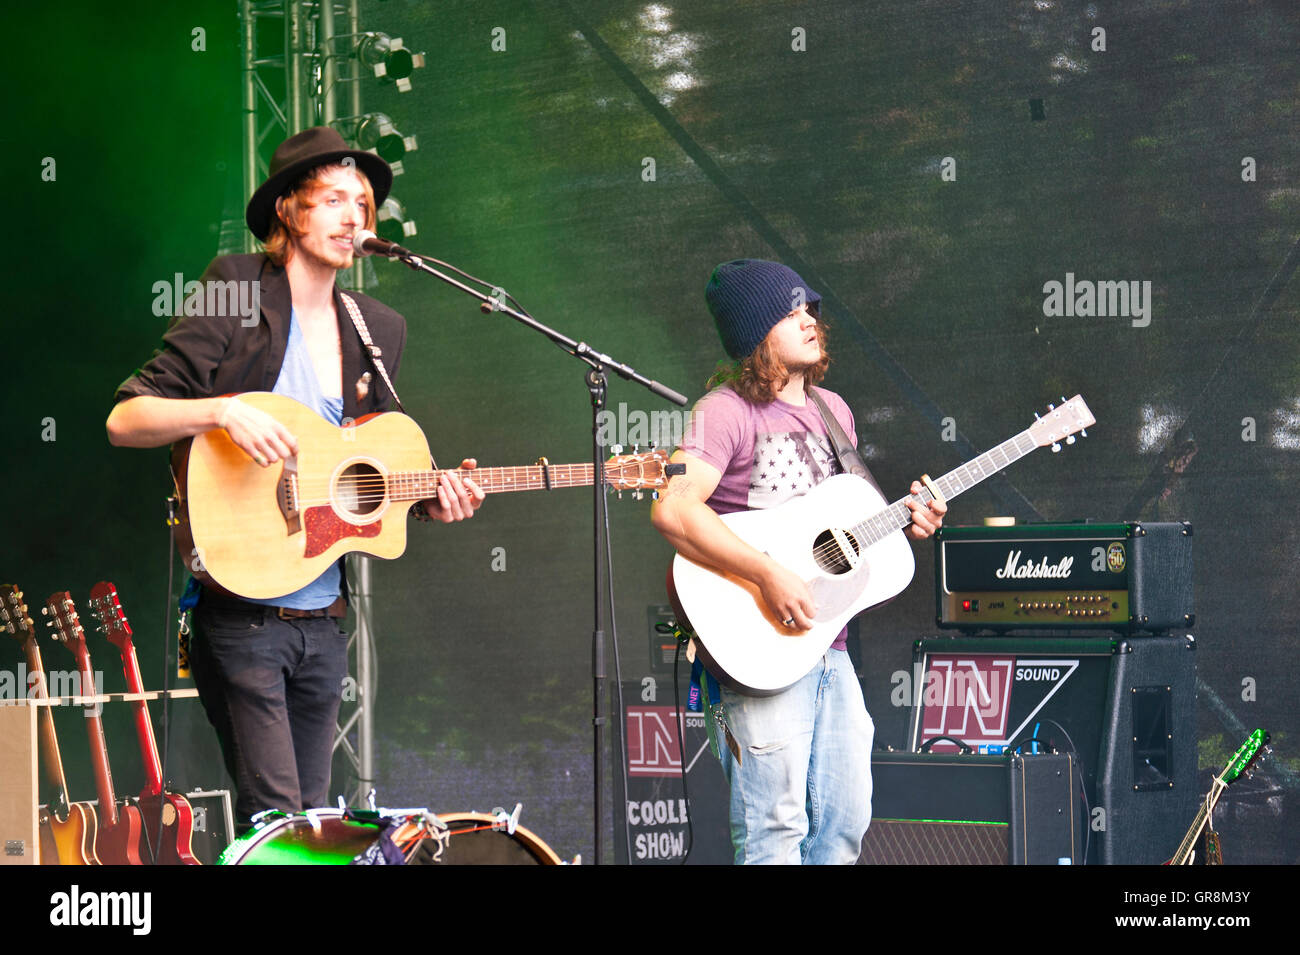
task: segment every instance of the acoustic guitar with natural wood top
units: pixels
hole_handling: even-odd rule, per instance
[[[407,513],[412,503],[437,497],[442,470],[430,469],[429,445],[416,422],[400,413],[369,414],[348,427],[336,427],[294,399],[270,393],[243,393],[238,400],[274,417],[298,438],[297,455],[263,468],[218,428],[178,443],[173,450],[172,468],[179,504],[176,531],[182,554],[197,578],[242,598],[268,599],[294,592],[315,580],[334,562],[351,551],[393,560],[406,550]],[[487,493],[589,486],[594,482],[592,464],[551,465],[543,460],[534,466],[451,469],[473,480]],[[604,483],[618,491],[655,490],[666,485],[667,454],[661,450],[616,456],[603,466]]]

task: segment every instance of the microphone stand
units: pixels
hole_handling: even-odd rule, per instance
[[[666,386],[645,377],[629,366],[581,342],[577,342],[522,312],[509,307],[498,298],[472,288],[431,266],[420,256],[394,245],[386,250],[388,256],[419,272],[433,276],[479,300],[482,313],[501,312],[541,334],[586,365],[585,380],[591,398],[592,416],[593,512],[593,617],[592,644],[593,718],[594,850],[595,864],[601,864],[603,856],[601,815],[603,784],[607,691],[605,609],[601,586],[603,577],[612,585],[612,568],[607,567],[602,575],[602,535],[607,526],[607,501],[604,484],[604,451],[599,434],[600,415],[606,408],[607,370],[643,386],[654,394],[680,406],[688,404],[686,397]]]

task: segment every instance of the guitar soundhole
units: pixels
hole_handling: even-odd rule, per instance
[[[372,465],[362,462],[358,462],[350,465],[341,472],[336,481],[334,491],[334,499],[338,507],[349,514],[361,517],[371,514],[382,506],[385,500],[385,479],[381,472]]]
[[[859,544],[854,536],[847,531],[841,532],[852,553],[852,559],[845,554],[840,538],[830,530],[825,530],[815,538],[813,556],[819,568],[830,574],[843,574],[852,570],[860,550]]]

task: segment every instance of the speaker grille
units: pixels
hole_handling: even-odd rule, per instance
[[[859,864],[1006,865],[1009,857],[1007,825],[998,823],[967,823],[879,819],[873,821],[864,838]]]

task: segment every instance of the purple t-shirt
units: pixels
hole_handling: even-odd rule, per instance
[[[840,470],[819,408],[809,399],[802,408],[777,399],[765,405],[753,404],[725,385],[708,393],[695,405],[680,450],[717,468],[723,475],[707,504],[720,514],[777,506],[803,493]],[[815,388],[856,446],[857,440],[852,413],[840,396],[821,388]],[[842,631],[832,646],[844,650],[846,633]]]

